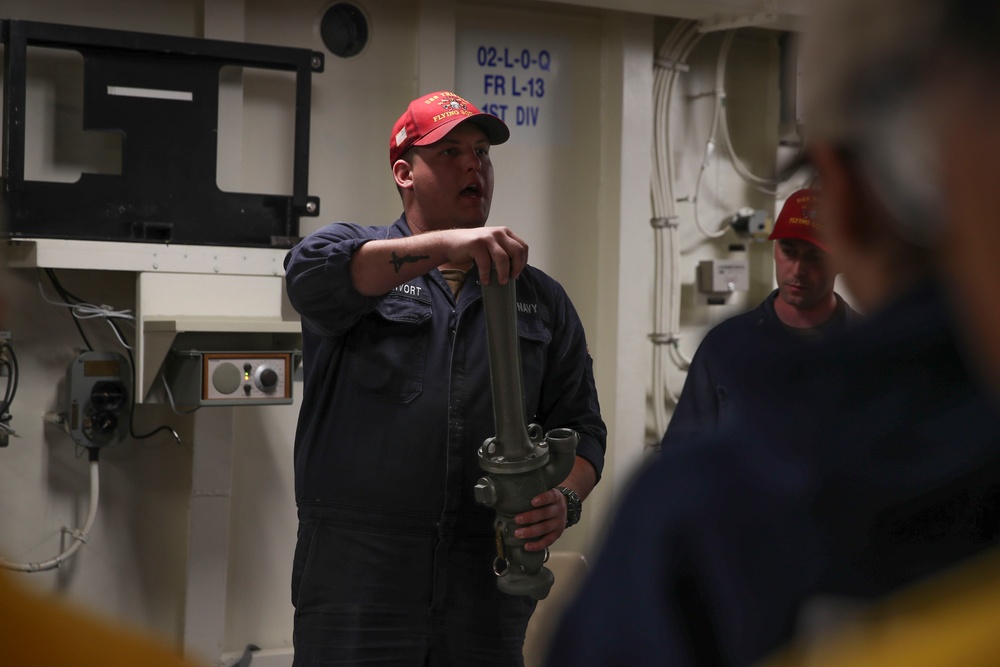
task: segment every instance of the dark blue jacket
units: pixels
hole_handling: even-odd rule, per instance
[[[460,523],[472,516],[476,530],[490,531],[493,511],[475,502],[472,489],[481,475],[476,452],[485,439],[495,435],[488,352],[481,289],[472,277],[456,298],[436,268],[380,297],[368,298],[356,292],[349,275],[352,254],[368,240],[411,235],[403,217],[387,228],[341,223],[329,225],[306,237],[286,258],[287,293],[303,322],[304,391],[294,450],[296,498],[300,507],[307,504],[401,514],[419,525],[435,525],[444,513]],[[601,417],[586,339],[576,311],[560,284],[539,270],[528,266],[516,282],[519,334],[528,419],[546,429],[570,427],[582,436],[576,453],[588,459],[601,474],[607,431]]]
[[[767,421],[775,410],[784,391],[792,389],[775,383],[775,377],[791,352],[802,346],[812,346],[824,338],[838,335],[859,318],[858,314],[837,294],[837,309],[832,317],[820,327],[806,333],[794,330],[783,324],[775,311],[774,303],[779,291],[775,290],[754,309],[732,317],[715,326],[705,336],[692,359],[682,392],[661,442],[661,447],[668,446],[677,439],[695,434],[707,434],[729,426],[738,410],[743,419]]]
[[[549,666],[750,665],[794,637],[803,608],[823,599],[875,600],[1000,543],[1000,415],[963,354],[942,291],[926,284],[840,337],[789,366],[805,390],[774,410],[768,423],[731,428],[706,439],[680,439],[640,472],[622,503],[589,578],[563,618],[554,640]]]

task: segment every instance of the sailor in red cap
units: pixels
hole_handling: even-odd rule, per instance
[[[493,565],[498,557],[493,510],[475,501],[480,446],[496,433],[482,289],[494,265],[501,285],[516,279],[517,316],[526,416],[544,430],[567,427],[581,435],[571,473],[555,489],[531,488],[531,509],[516,515],[515,538],[526,540],[524,550],[542,554],[580,516],[581,504],[597,482],[604,462],[606,428],[601,418],[586,337],[571,300],[557,281],[527,263],[528,245],[506,226],[486,226],[495,182],[490,150],[510,137],[506,124],[454,93],[440,90],[411,101],[390,132],[389,161],[404,213],[389,227],[337,222],[316,231],[291,250],[285,264],[288,299],[302,316],[304,389],[295,444],[295,484],[300,524],[293,566],[294,667],[340,664],[522,665],[521,651],[534,599],[499,591]]]
[[[774,242],[774,255],[778,297],[774,304],[776,313],[783,324],[789,327],[808,330],[823,326],[837,311],[839,302],[834,290],[836,271],[829,247],[823,239],[821,225],[816,215],[819,193],[813,189],[800,189],[787,198],[768,238]]]
[[[682,393],[661,442],[661,448],[682,437],[697,433],[710,433],[737,419],[769,412],[775,391],[784,391],[770,380],[769,367],[797,345],[813,342],[844,327],[858,315],[834,290],[837,272],[816,213],[819,192],[812,189],[800,189],[786,199],[769,237],[774,243],[776,289],[755,309],[728,319],[710,330],[700,344],[692,360]]]

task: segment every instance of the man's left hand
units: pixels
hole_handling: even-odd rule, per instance
[[[551,489],[534,497],[531,502],[533,509],[517,514],[515,518],[517,526],[514,533],[515,537],[528,540],[523,549],[530,552],[542,551],[554,544],[566,529],[567,517],[567,506],[563,494],[557,489]]]

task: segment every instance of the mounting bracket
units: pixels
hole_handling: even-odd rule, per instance
[[[238,246],[290,247],[298,239],[299,216],[318,216],[320,199],[307,195],[312,72],[323,72],[323,53],[304,49],[12,20],[0,20],[0,39],[4,46],[3,137],[2,176],[0,180],[0,228],[5,237],[48,238]],[[292,196],[225,192],[217,186],[220,70],[225,66],[293,71],[296,79]],[[121,174],[85,173],[74,183],[24,180],[28,46],[77,51],[83,58],[83,129],[122,134]]]

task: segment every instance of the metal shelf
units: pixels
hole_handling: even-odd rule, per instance
[[[10,238],[2,246],[4,260],[9,268],[54,268],[154,272],[284,276],[283,262],[287,249],[216,246],[31,238]]]
[[[154,381],[171,350],[181,346],[240,351],[249,345],[259,352],[278,345],[283,349],[301,350],[301,323],[284,296],[284,249],[204,246],[55,239],[16,239],[9,239],[0,246],[7,269],[40,268],[134,272],[136,279],[136,402],[146,402]]]

